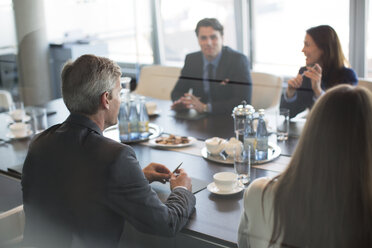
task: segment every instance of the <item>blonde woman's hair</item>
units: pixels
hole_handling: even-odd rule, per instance
[[[268,187],[274,187],[274,226],[271,243],[281,240],[283,247],[372,247],[372,93],[365,88],[346,85],[340,85],[331,89],[320,98],[312,109],[296,149],[289,165],[285,172],[272,180]]]

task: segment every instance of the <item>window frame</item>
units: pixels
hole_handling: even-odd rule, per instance
[[[367,74],[367,56],[366,51],[367,39],[367,26],[368,8],[369,0],[362,0],[356,1],[350,0],[349,25],[350,25],[349,36],[349,61],[352,67],[356,72],[359,77],[365,77]],[[237,50],[247,55],[251,62],[251,68],[255,61],[254,53],[255,45],[252,38],[254,36],[254,32],[252,24],[254,18],[251,7],[253,0],[234,0],[235,18],[237,46]],[[163,31],[161,25],[161,18],[159,4],[159,0],[152,0],[153,26],[153,47],[155,64],[165,64],[164,45],[162,37]]]

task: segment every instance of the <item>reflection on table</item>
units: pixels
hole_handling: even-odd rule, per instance
[[[171,102],[162,100],[150,99],[156,102],[160,114],[150,117],[150,122],[162,128],[163,132],[185,136],[190,136],[196,138],[198,144],[192,144],[198,154],[181,151],[187,148],[163,149],[155,149],[147,144],[136,143],[130,144],[134,149],[138,160],[143,167],[152,162],[163,163],[172,171],[179,163],[183,162],[182,166],[191,177],[207,184],[213,181],[213,174],[223,171],[234,171],[233,165],[213,162],[202,157],[201,150],[204,140],[213,137],[219,137],[227,139],[234,136],[233,118],[229,115],[213,115],[197,119],[176,118],[174,113],[170,108]],[[196,240],[199,246],[203,242],[236,247],[238,226],[240,219],[243,192],[231,195],[215,195],[205,189],[195,194],[197,200],[196,211],[188,224],[176,238],[176,243],[183,243],[183,247],[186,247]],[[8,130],[8,114],[0,113],[0,138],[6,142],[0,145],[0,172],[19,178],[27,152],[30,139],[11,140],[6,137]],[[278,174],[288,163],[297,143],[298,136],[302,126],[297,123],[291,123],[289,139],[284,142],[277,143],[283,153],[280,157],[270,162],[251,169],[251,179],[265,176],[272,177]],[[63,122],[69,114],[61,98],[44,105],[49,113],[55,113],[48,116],[48,126]],[[11,192],[18,196],[9,200],[10,204],[2,206],[6,208],[13,204],[21,204],[21,194],[20,187],[4,178],[0,183],[5,182],[8,186],[1,187],[1,195]],[[145,236],[147,240],[152,240],[151,236],[137,233],[133,229],[130,232]],[[162,243],[173,239],[160,239],[160,245],[167,246]],[[118,131],[115,132],[111,138],[118,139]],[[159,189],[159,194],[163,191],[163,197],[166,197],[166,191]],[[153,239],[150,243],[155,247]]]

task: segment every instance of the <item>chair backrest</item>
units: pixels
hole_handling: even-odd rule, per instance
[[[13,247],[12,245],[18,244],[22,241],[25,222],[25,217],[23,209],[23,205],[19,206],[5,212],[0,213],[0,247]]]
[[[177,67],[164,66],[158,65],[153,65],[151,66],[146,66],[142,67],[140,75],[139,80],[135,93],[142,95],[156,98],[166,100],[171,100],[170,94],[176,83],[181,72],[181,68]]]
[[[8,91],[4,90],[0,90],[0,108],[2,108],[8,110],[10,106],[11,106],[13,102],[11,94]]]
[[[266,73],[259,72],[255,72],[251,71],[252,81],[252,100],[251,105],[257,110],[262,108],[265,109],[277,108],[279,107],[282,90],[282,78],[278,76]]]
[[[363,78],[359,78],[358,81],[358,85],[364,87],[368,88],[372,93],[372,80],[368,80]]]

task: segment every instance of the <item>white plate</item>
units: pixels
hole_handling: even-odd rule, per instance
[[[32,130],[28,130],[26,135],[24,136],[15,136],[11,133],[7,133],[6,136],[7,138],[16,140],[19,139],[23,139],[31,137],[31,136],[33,133],[33,131]]]
[[[196,139],[193,137],[188,136],[189,142],[184,144],[170,144],[172,145],[162,144],[156,143],[156,137],[155,139],[151,139],[149,140],[149,144],[154,147],[161,148],[180,148],[190,146],[196,142]]]
[[[230,191],[220,191],[217,187],[213,181],[212,183],[208,184],[207,189],[212,193],[220,195],[230,195],[235,194],[242,191],[245,188],[243,187],[239,187],[241,186],[237,185]]]

